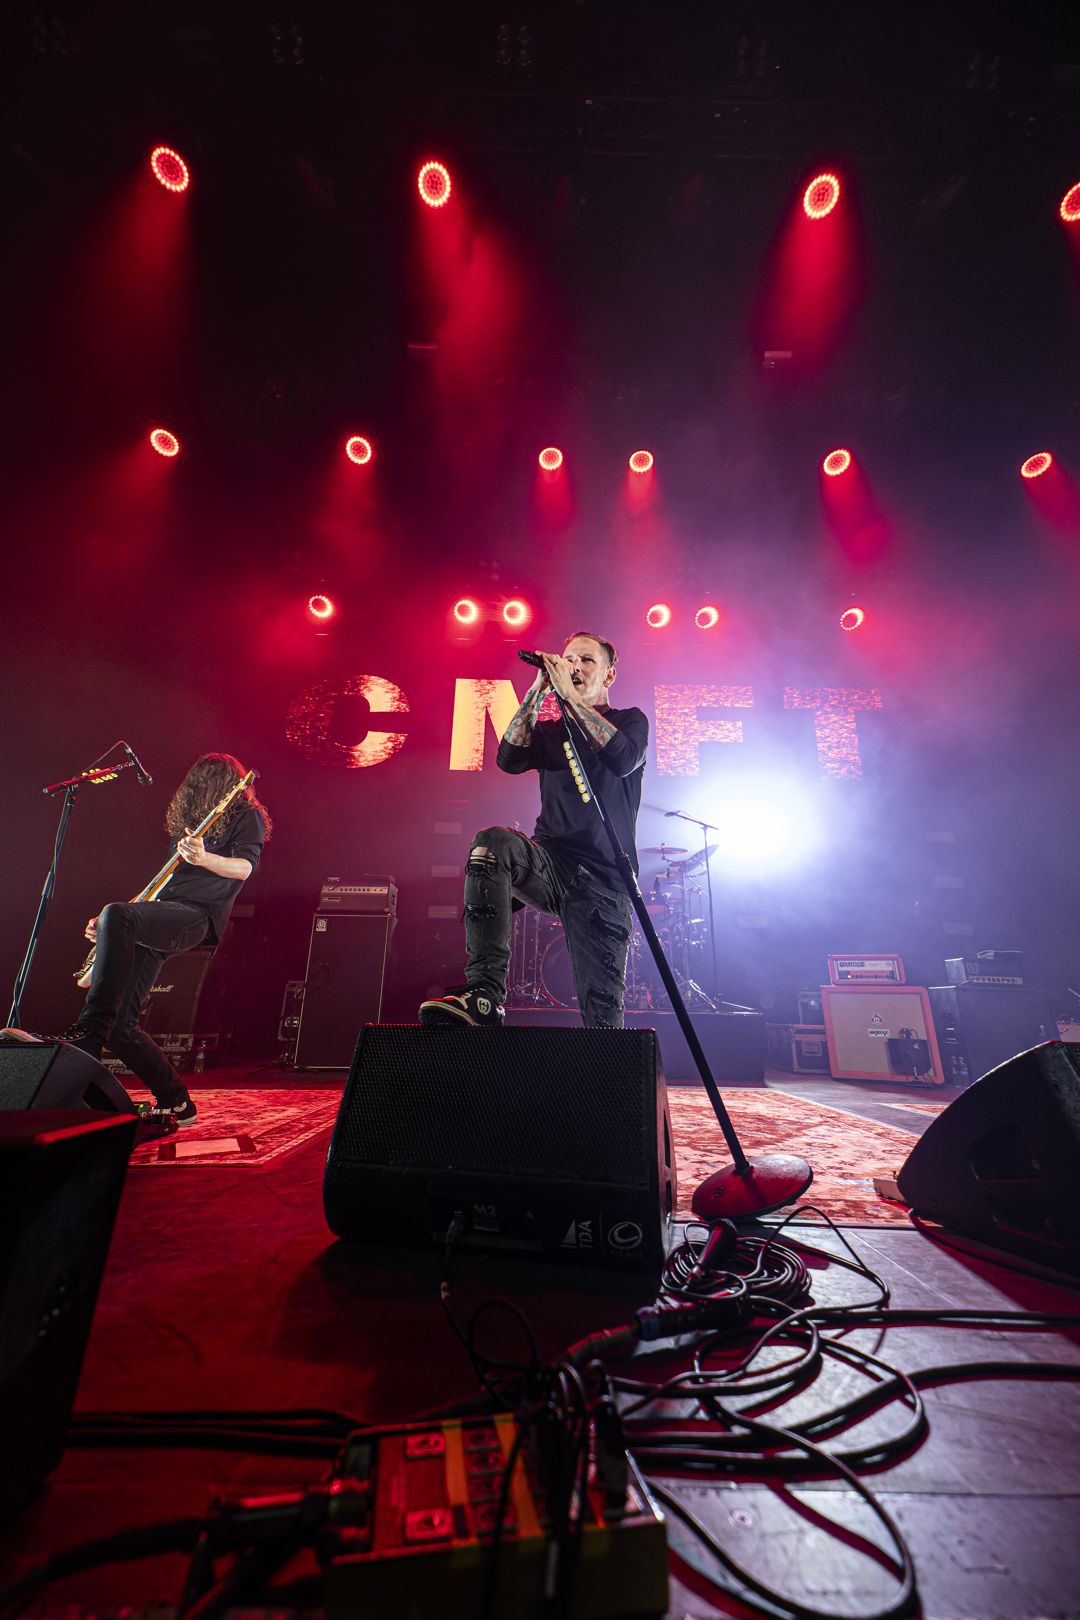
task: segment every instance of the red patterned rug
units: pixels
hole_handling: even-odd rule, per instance
[[[195,1092],[198,1120],[165,1137],[145,1142],[134,1149],[131,1166],[257,1166],[283,1158],[320,1133],[328,1133],[336,1117],[341,1095],[341,1087],[309,1089],[226,1089]],[[133,1089],[130,1093],[135,1101],[149,1100],[148,1095]]]
[[[907,1225],[905,1207],[880,1199],[873,1187],[874,1174],[895,1175],[915,1140],[910,1133],[776,1090],[731,1090],[725,1099],[746,1152],[793,1152],[807,1159],[815,1173],[808,1197],[841,1223]],[[198,1121],[169,1136],[137,1146],[131,1161],[135,1167],[259,1166],[284,1157],[320,1135],[329,1136],[342,1095],[338,1086],[308,1089],[230,1089],[197,1091]],[[678,1214],[683,1219],[693,1218],[689,1203],[696,1185],[731,1159],[705,1091],[680,1087],[669,1090],[679,1187]]]
[[[873,1187],[874,1175],[894,1176],[907,1157],[916,1138],[907,1131],[863,1119],[842,1110],[772,1090],[731,1090],[723,1098],[746,1153],[789,1152],[808,1160],[815,1177],[803,1201],[816,1204],[840,1224],[909,1225],[906,1206],[880,1198]],[[705,1091],[680,1087],[669,1090],[678,1180],[678,1218],[693,1219],[690,1203],[696,1185],[730,1162],[730,1154]]]

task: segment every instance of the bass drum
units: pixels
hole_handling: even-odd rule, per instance
[[[575,989],[570,955],[565,935],[561,932],[546,945],[541,960],[541,981],[544,992],[550,1004],[569,1010],[578,1008],[579,1004]],[[629,1010],[648,1010],[653,1004],[653,995],[645,970],[644,942],[636,925],[632,933],[627,965],[625,1007]]]
[[[541,962],[541,982],[545,993],[551,1004],[561,1008],[575,1009],[579,1006],[575,989],[568,945],[564,934],[561,932],[549,942],[544,950]]]

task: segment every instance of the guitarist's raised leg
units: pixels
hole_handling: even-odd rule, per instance
[[[86,1002],[77,1022],[66,1033],[64,1038],[98,1059],[106,1046],[150,1089],[158,1106],[173,1111],[181,1124],[195,1119],[196,1108],[170,1061],[138,1023],[140,1010],[167,957],[199,946],[209,932],[207,915],[183,903],[161,901],[107,904],[96,923],[94,967]]]

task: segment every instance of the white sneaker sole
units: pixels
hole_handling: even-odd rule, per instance
[[[419,1021],[422,1026],[434,1026],[442,1023],[460,1022],[472,1027],[481,1027],[479,1022],[463,1007],[459,1008],[442,1001],[423,1002],[419,1009]]]

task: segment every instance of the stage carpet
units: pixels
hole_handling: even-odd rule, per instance
[[[913,1134],[777,1090],[731,1090],[725,1100],[747,1154],[788,1151],[807,1159],[814,1169],[814,1182],[805,1200],[816,1204],[838,1222],[848,1224],[907,1225],[906,1208],[879,1198],[872,1187],[874,1174],[895,1175],[913,1145]],[[338,1086],[296,1089],[226,1089],[197,1091],[198,1121],[167,1138],[142,1144],[133,1155],[134,1168],[257,1167],[280,1161],[320,1135],[328,1140],[341,1096]],[[727,1148],[706,1093],[696,1088],[674,1087],[669,1092],[679,1189],[678,1217],[691,1220],[690,1199],[697,1184],[730,1160]]]

